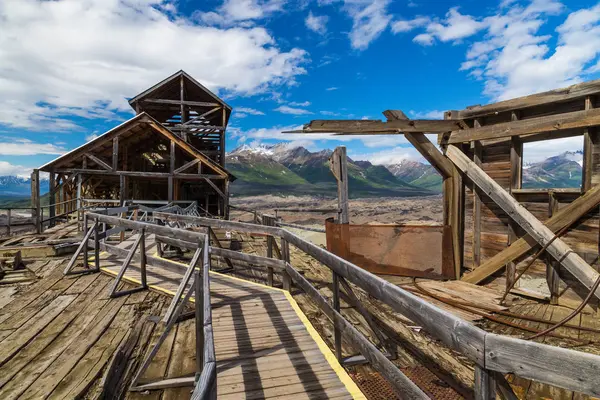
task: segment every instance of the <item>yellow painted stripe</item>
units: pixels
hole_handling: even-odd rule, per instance
[[[316,343],[328,362],[348,391],[353,399],[362,400],[366,400],[366,398],[359,388],[339,362],[336,357],[328,346],[323,340],[319,334],[303,312],[295,300],[289,292],[284,291],[286,297],[294,310],[306,328],[310,335]]]
[[[246,284],[251,284],[269,290],[282,292],[303,324],[325,358],[354,400],[366,400],[366,398],[359,388],[339,362],[334,354],[321,337],[295,300],[289,292],[282,289],[273,287],[212,271],[210,271],[210,275],[216,275],[228,279],[240,281]],[[149,288],[169,295],[173,297],[176,293],[158,286],[148,284]],[[133,283],[141,285],[141,281],[124,276],[123,279]],[[113,276],[117,276],[117,273],[105,268],[101,268],[101,270]],[[190,265],[171,260],[167,260],[187,267]],[[156,252],[153,257],[160,258]],[[189,299],[194,302],[193,298]]]

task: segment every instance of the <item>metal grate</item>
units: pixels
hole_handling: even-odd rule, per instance
[[[407,367],[401,368],[402,372],[408,377],[427,394],[433,399],[448,400],[461,400],[464,398],[425,367],[419,366],[414,367]],[[366,397],[370,400],[402,400],[394,392],[392,388],[386,380],[378,373],[356,373],[351,375],[353,379]]]

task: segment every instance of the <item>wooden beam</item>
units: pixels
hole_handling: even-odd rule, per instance
[[[193,159],[193,160],[174,170],[173,173],[177,174],[182,172],[191,167],[194,166],[200,162],[200,160],[198,159]]]
[[[207,107],[213,107],[222,106],[218,103],[206,102],[190,101],[186,101],[166,99],[144,99],[143,102],[146,103],[168,104],[179,105],[181,104],[190,106]]]
[[[33,213],[33,217],[35,218],[36,230],[38,234],[42,233],[41,214],[40,189],[39,170],[34,168],[31,175],[31,205]]]
[[[479,189],[474,184],[472,188],[473,198],[473,224],[472,228],[473,232],[472,248],[473,256],[473,263],[475,268],[480,265],[481,235],[481,194]],[[474,163],[481,168],[483,149],[480,141],[474,141]]]
[[[600,93],[600,79],[577,84],[567,87],[522,97],[499,102],[487,105],[470,107],[464,110],[453,112],[453,117],[463,119],[481,117],[519,109],[527,108],[540,105],[565,102],[590,95]]]
[[[513,243],[507,248],[489,259],[478,268],[472,272],[463,276],[462,280],[471,283],[476,284],[482,281],[497,271],[501,270],[506,264],[522,256],[532,249],[537,243],[528,234]],[[558,210],[550,219],[545,222],[547,228],[556,233],[564,228],[572,225],[582,217],[594,208],[600,205],[600,185],[598,185],[571,203]]]
[[[541,245],[545,245],[555,237],[554,233],[536,218],[498,184],[474,163],[459,149],[455,145],[450,145],[447,150],[447,155],[460,170],[497,204],[534,239]],[[547,248],[547,252],[558,261],[580,282],[588,289],[592,288],[595,282],[600,275],[576,253],[560,239],[556,238]],[[600,299],[600,289],[595,293]]]
[[[118,176],[120,175],[137,177],[156,178],[166,178],[173,177],[177,179],[190,180],[202,180],[206,179],[219,180],[223,180],[227,179],[227,176],[216,175],[212,174],[197,174],[177,173],[173,174],[167,173],[132,171],[115,171],[101,170],[79,169],[71,169],[67,170],[58,170],[58,172],[87,174],[92,175],[99,175]]]
[[[222,107],[216,107],[202,114],[198,115],[187,121],[182,124],[185,125],[189,125],[195,122],[200,121],[204,118],[211,114],[212,114],[222,109]]]
[[[476,128],[457,130],[452,131],[447,143],[453,144],[477,140],[495,139],[506,137],[526,135],[538,133],[559,131],[582,128],[587,128],[600,125],[600,109],[592,109],[588,110],[565,113],[508,122]]]
[[[210,179],[206,179],[205,177],[205,181],[223,198],[226,198],[226,196]]]
[[[112,171],[113,170],[112,166],[100,159],[94,155],[89,153],[86,153],[85,156],[94,162],[99,166],[103,168],[108,171]]]
[[[450,177],[453,172],[453,168],[452,164],[426,136],[422,133],[404,133],[405,137],[420,153],[442,176],[444,178]],[[396,120],[409,120],[401,110],[386,110],[383,113],[389,121]]]
[[[592,137],[595,133],[597,128],[588,128],[584,130],[583,156],[582,171],[582,188],[584,192],[589,190],[592,186],[592,176],[593,172],[592,168],[593,164],[592,154],[593,150],[593,146]],[[594,98],[591,96],[586,96],[585,101],[585,110],[590,110],[594,108]]]
[[[119,143],[119,137],[117,136],[113,138],[113,142],[112,161],[112,170],[115,171],[118,169],[118,163]]]
[[[354,134],[358,135],[379,134],[399,134],[409,132],[440,133],[461,129],[466,126],[462,121],[450,120],[391,120],[386,122],[379,120],[313,120],[300,131],[291,131],[294,133],[333,133],[337,134],[350,135]]]

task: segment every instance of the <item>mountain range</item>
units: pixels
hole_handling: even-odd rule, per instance
[[[227,154],[226,167],[238,178],[231,186],[231,191],[235,195],[290,194],[306,194],[328,196],[336,196],[336,182],[329,169],[328,160],[333,151],[327,149],[312,153],[303,147],[291,147],[287,144],[281,143],[270,146],[242,146]],[[367,161],[356,161],[348,158],[349,187],[351,197],[372,197],[377,196],[404,197],[430,195],[441,192],[442,178],[431,165],[411,160],[402,160],[397,163],[386,165],[374,165]],[[523,166],[523,188],[553,187],[558,188],[576,188],[581,186],[583,155],[581,151],[563,153],[535,163],[528,163]],[[30,178],[14,176],[0,176],[0,204],[12,204],[30,196]],[[42,193],[47,193],[49,184],[48,179],[40,179],[40,188]]]
[[[229,153],[226,158],[226,168],[238,178],[231,186],[232,193],[237,194],[254,195],[270,193],[307,194],[331,196],[336,193],[337,187],[335,179],[329,169],[328,160],[332,153],[331,149],[312,153],[303,147],[291,147],[287,144],[281,143],[276,145],[251,147],[244,145]],[[350,197],[386,196],[416,196],[431,195],[436,193],[428,188],[416,186],[396,177],[386,166],[374,165],[367,161],[354,161],[348,157],[348,168]]]

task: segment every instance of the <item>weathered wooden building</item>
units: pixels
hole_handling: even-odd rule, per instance
[[[229,184],[234,178],[225,168],[225,132],[231,112],[231,107],[186,73],[180,71],[131,99],[130,103],[137,115],[129,120],[75,149],[33,171],[32,192],[34,204],[39,203],[39,171],[50,173],[50,203],[57,204],[58,210],[50,206],[50,216],[71,211],[78,206],[73,199],[91,199],[118,200],[122,203],[127,200],[154,201],[196,201],[200,209],[211,215],[225,216],[227,212]]]

